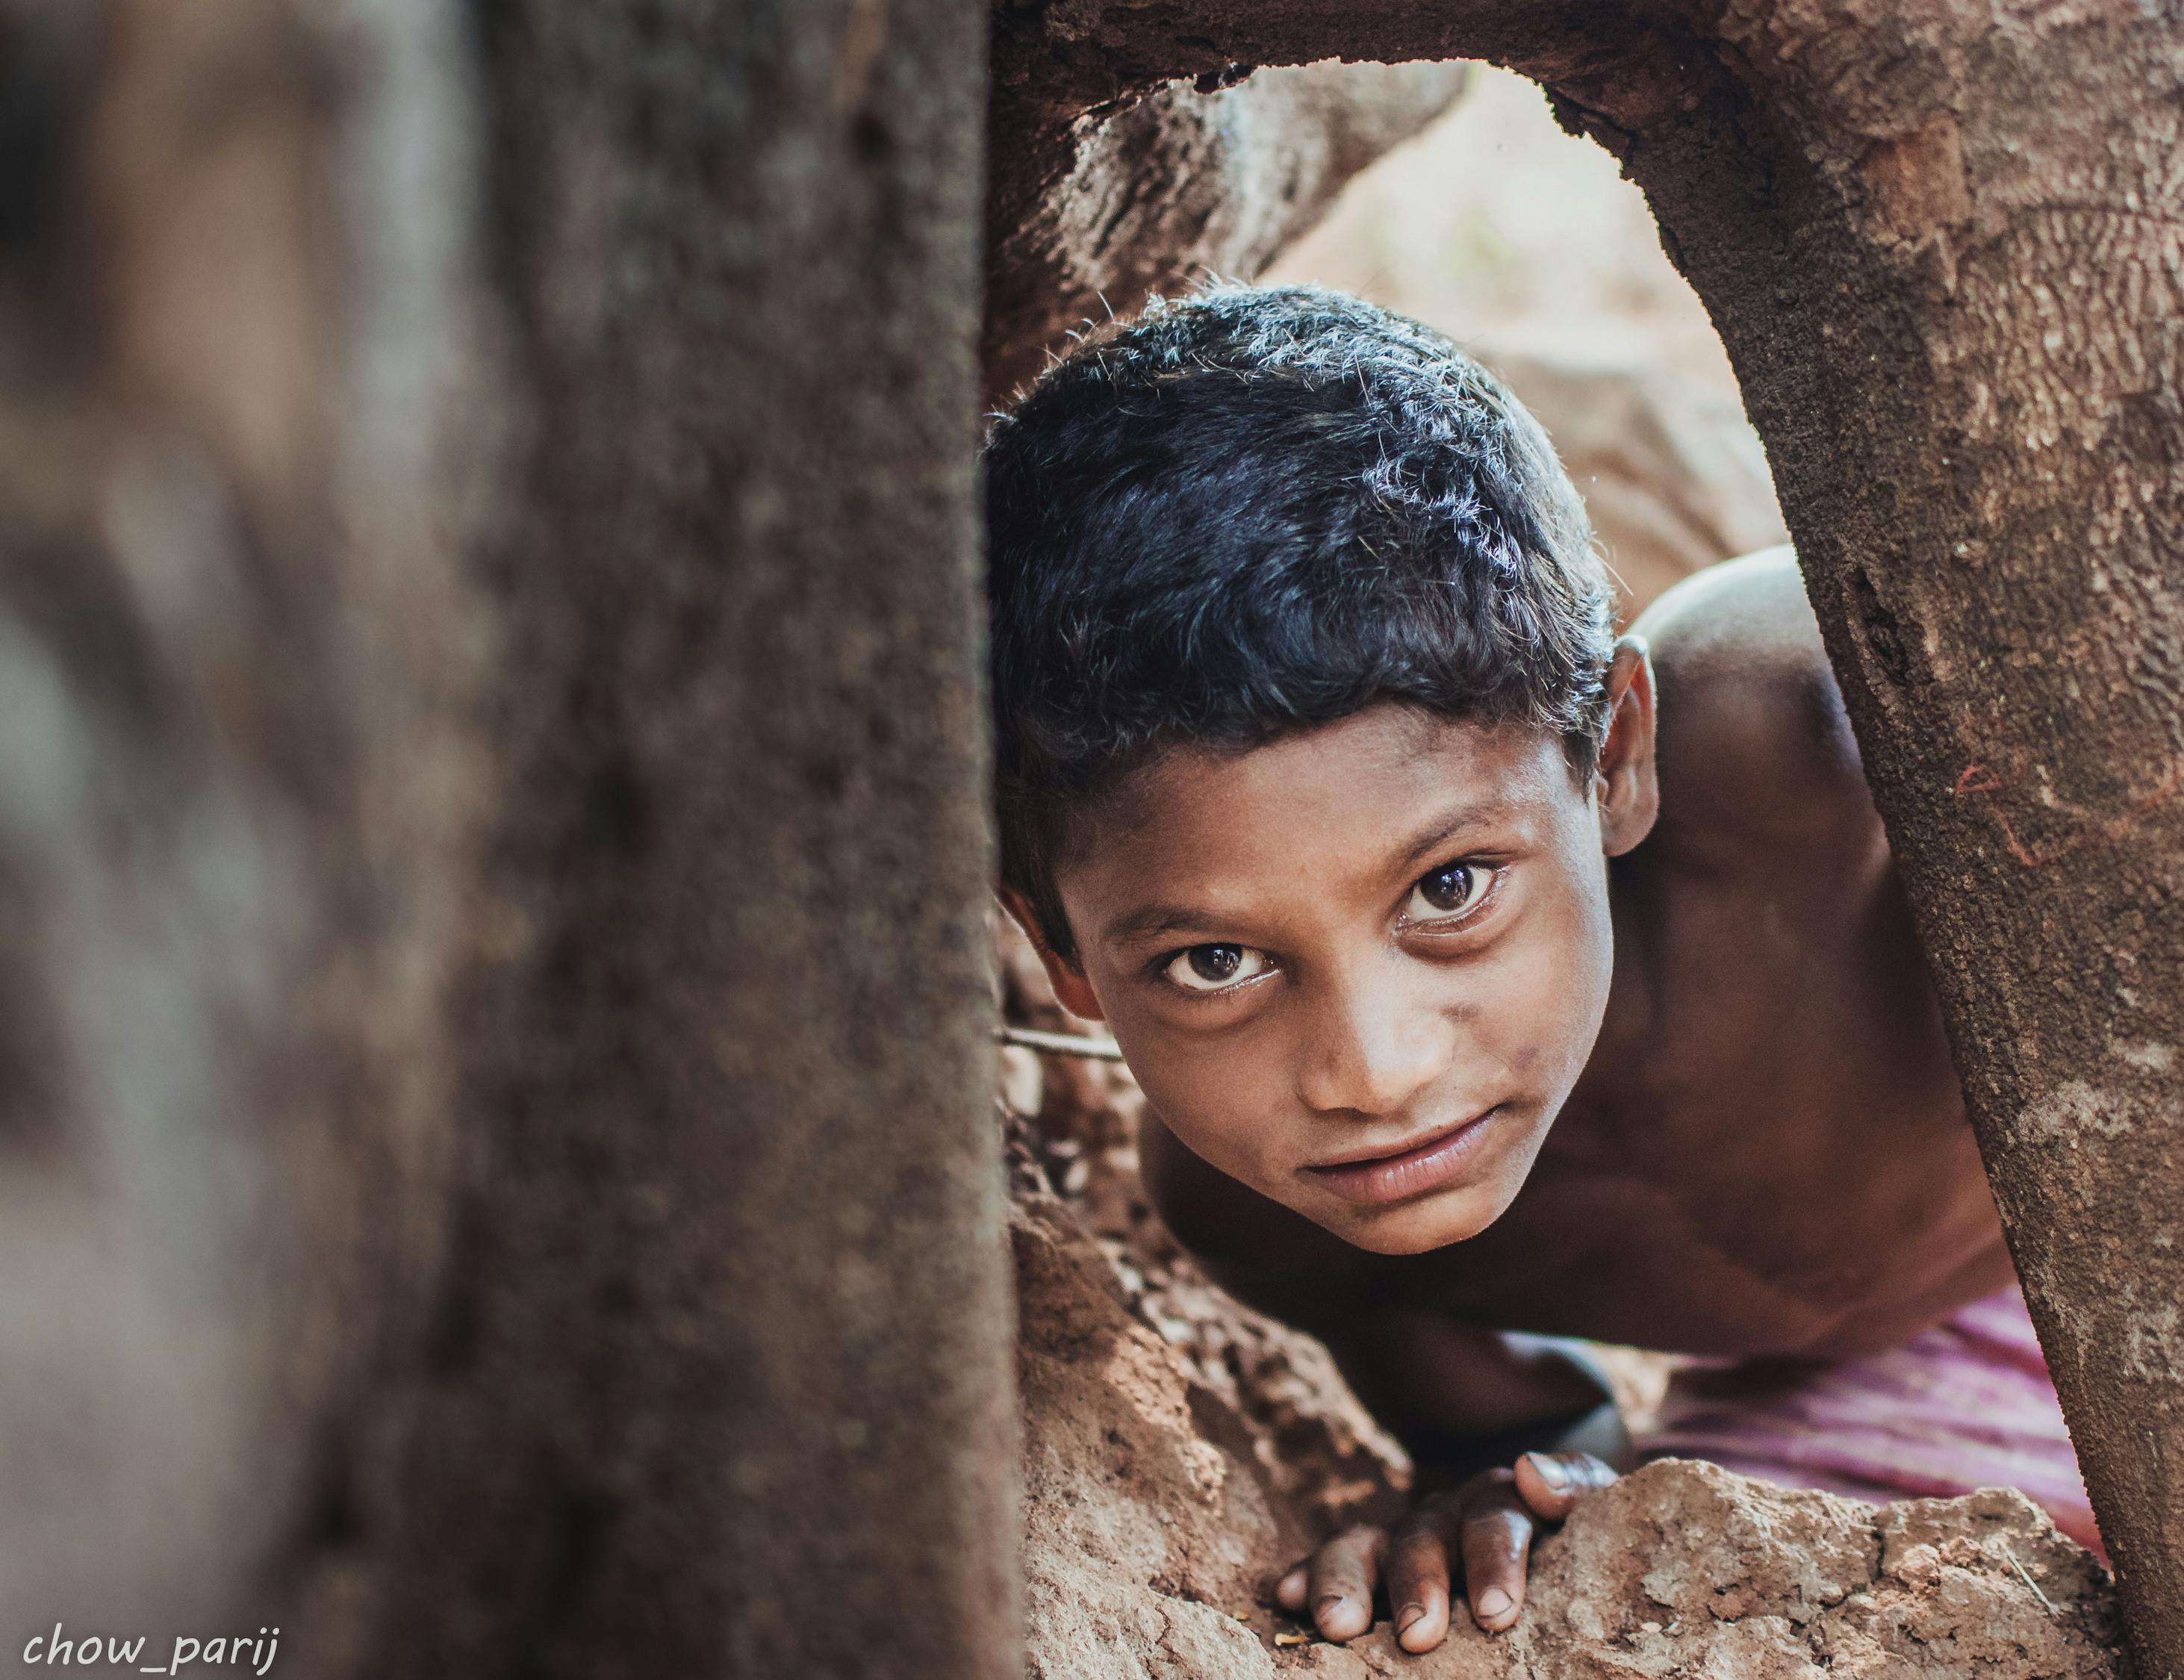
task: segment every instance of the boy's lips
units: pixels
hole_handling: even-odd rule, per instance
[[[1492,1120],[1502,1106],[1498,1104],[1468,1120],[1435,1131],[1393,1153],[1306,1167],[1301,1170],[1345,1200],[1363,1204],[1390,1204],[1440,1188],[1457,1175],[1477,1155]]]

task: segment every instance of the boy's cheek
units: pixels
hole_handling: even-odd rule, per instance
[[[1132,1066],[1150,1109],[1179,1142],[1208,1165],[1277,1202],[1322,1221],[1300,1199],[1309,1188],[1295,1176],[1309,1143],[1278,1087],[1251,1079],[1238,1069],[1236,1076],[1178,1077],[1175,1069],[1133,1057]]]
[[[1174,1096],[1166,1099],[1154,1088],[1147,1087],[1148,1102],[1180,1142],[1213,1168],[1281,1204],[1295,1208],[1300,1185],[1295,1178],[1295,1160],[1274,1143],[1276,1129],[1262,1121],[1256,1126],[1224,1122],[1220,1116],[1209,1121],[1206,1112]]]

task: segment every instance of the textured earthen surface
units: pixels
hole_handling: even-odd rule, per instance
[[[1117,108],[1027,128],[1014,108],[996,106],[983,344],[986,389],[994,400],[1038,371],[1048,353],[1066,349],[1068,330],[1139,307],[1149,293],[1174,292],[1209,274],[1248,280],[1285,243],[1313,225],[1351,176],[1447,108],[1462,93],[1467,69],[1460,64],[1325,64],[1267,70],[1231,86],[1228,74],[1169,82]]]

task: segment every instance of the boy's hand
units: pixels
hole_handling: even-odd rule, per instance
[[[1276,1591],[1281,1607],[1301,1617],[1307,1609],[1323,1638],[1345,1642],[1370,1629],[1374,1586],[1384,1577],[1400,1647],[1414,1654],[1438,1647],[1448,1632],[1452,1580],[1459,1566],[1474,1620],[1487,1633],[1499,1633],[1514,1623],[1524,1601],[1529,1544],[1538,1527],[1565,1517],[1580,1494],[1613,1483],[1616,1472],[1590,1453],[1531,1453],[1520,1456],[1514,1468],[1482,1471],[1455,1490],[1423,1499],[1393,1530],[1361,1525],[1340,1533],[1282,1579]]]

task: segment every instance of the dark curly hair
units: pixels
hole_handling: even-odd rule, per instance
[[[993,422],[983,453],[991,596],[991,666],[1003,882],[1025,895],[1054,949],[1073,960],[1076,949],[1052,884],[1074,809],[1169,745],[1240,750],[1391,701],[1451,720],[1526,722],[1559,733],[1575,770],[1591,775],[1607,727],[1602,683],[1613,643],[1611,587],[1581,503],[1540,427],[1494,377],[1430,328],[1358,300],[1318,288],[1220,286],[1148,306],[1138,320],[1092,336]]]

